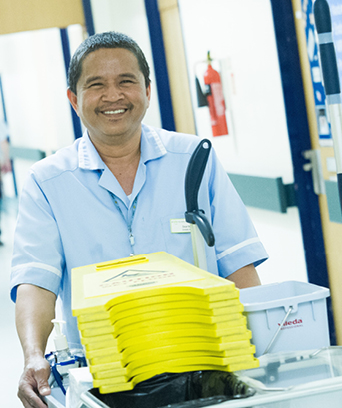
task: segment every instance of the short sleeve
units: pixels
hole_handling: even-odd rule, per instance
[[[63,250],[57,223],[48,201],[43,191],[42,187],[35,178],[34,173],[31,172],[26,181],[20,197],[19,210],[16,228],[15,230],[11,277],[11,297],[14,302],[16,299],[16,289],[19,284],[32,284],[43,288],[58,294],[64,268],[64,263]]]

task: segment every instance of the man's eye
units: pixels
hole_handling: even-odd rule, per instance
[[[94,84],[90,84],[89,87],[98,87],[102,86],[102,83],[92,83]]]

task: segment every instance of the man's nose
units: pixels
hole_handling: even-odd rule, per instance
[[[108,85],[104,90],[104,92],[102,96],[102,99],[105,100],[115,101],[123,98],[123,93],[121,89],[117,86],[114,84],[112,85]]]

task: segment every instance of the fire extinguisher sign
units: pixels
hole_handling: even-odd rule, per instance
[[[220,82],[215,83],[211,84],[211,88],[214,102],[214,106],[216,113],[217,117],[225,116],[225,103],[223,93],[222,86]]]

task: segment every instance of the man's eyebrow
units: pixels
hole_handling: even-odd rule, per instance
[[[137,79],[137,76],[135,74],[127,72],[128,73],[122,73],[118,76],[122,77],[126,77],[134,79]]]

